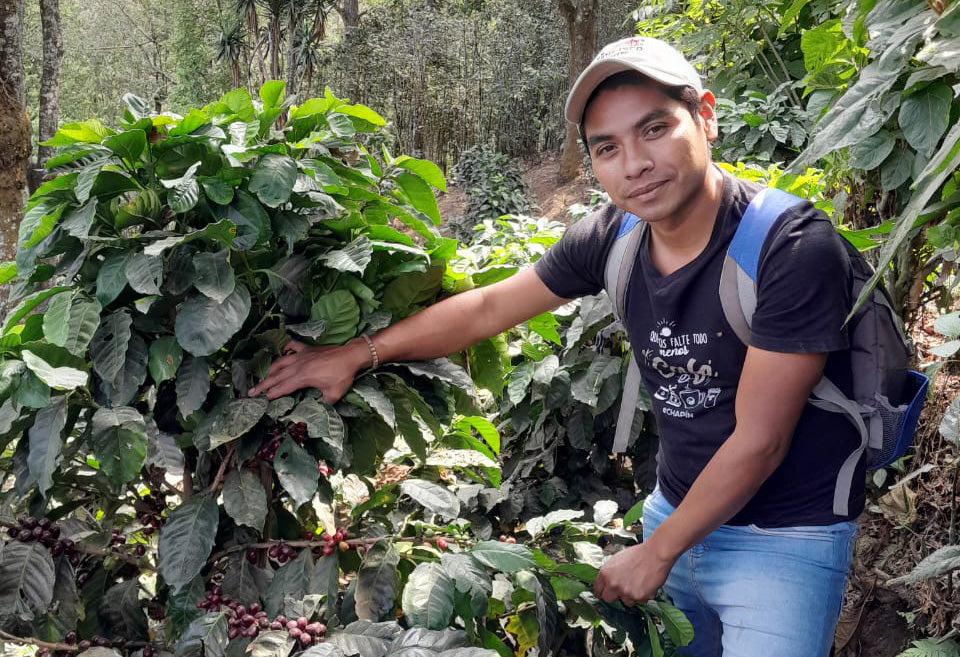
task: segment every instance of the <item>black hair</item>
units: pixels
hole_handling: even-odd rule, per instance
[[[582,139],[585,135],[584,128],[584,119],[587,109],[599,94],[626,86],[652,86],[658,89],[666,96],[682,104],[696,121],[700,120],[699,112],[701,104],[701,98],[699,92],[691,85],[673,86],[663,84],[637,71],[631,70],[625,70],[612,75],[604,79],[593,89],[584,106],[579,125],[579,131]]]

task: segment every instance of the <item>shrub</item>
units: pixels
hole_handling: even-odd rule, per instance
[[[63,150],[48,162],[56,176],[33,194],[20,229],[18,260],[0,269],[21,299],[0,328],[0,523],[8,530],[0,546],[0,627],[5,638],[40,644],[60,657],[95,649],[88,657],[178,655],[286,657],[290,654],[378,657],[401,652],[463,657],[557,650],[564,637],[560,623],[608,628],[594,635],[599,647],[624,648],[689,641],[689,626],[670,605],[654,602],[634,613],[590,599],[587,590],[602,554],[596,542],[630,537],[604,523],[574,523],[578,515],[544,518],[530,546],[489,539],[492,527],[478,516],[475,530],[461,515],[488,512],[499,491],[500,436],[489,422],[473,415],[470,376],[447,359],[392,365],[360,377],[351,392],[334,407],[310,390],[271,401],[245,395],[282,349],[289,332],[317,345],[339,345],[408,315],[440,295],[445,262],[457,245],[435,233],[439,217],[432,189],[445,187],[439,168],[426,160],[370,154],[363,143],[385,123],[373,110],[326,95],[289,107],[282,82],[268,82],[254,99],[242,89],[183,116],[151,115],[142,100],[130,96],[118,131],[95,120],[64,126],[49,143]],[[373,479],[389,453],[406,469],[400,480]]]

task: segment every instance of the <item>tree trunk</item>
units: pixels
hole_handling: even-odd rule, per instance
[[[23,194],[26,183],[26,171],[30,156],[30,123],[26,112],[22,55],[23,0],[0,0],[0,261],[13,260],[16,252],[18,230],[24,198]],[[0,311],[6,299],[6,289],[0,291]]]
[[[51,138],[57,132],[60,96],[61,66],[64,49],[62,38],[59,0],[40,0],[41,20],[43,36],[43,63],[39,99],[39,127],[38,142],[43,142]],[[40,145],[38,149],[36,166],[30,181],[31,191],[35,190],[42,180],[45,162],[53,154],[54,148]]]
[[[589,64],[596,50],[597,30],[597,19],[599,11],[599,0],[559,0],[559,6],[567,27],[569,43],[568,74],[568,87],[572,85],[578,76]],[[578,175],[582,158],[579,146],[579,136],[577,127],[567,123],[566,135],[562,149],[558,177],[561,182],[571,181]]]
[[[354,33],[358,25],[360,16],[359,5],[359,0],[343,0],[334,6],[343,21],[343,42],[348,53],[354,39]],[[342,96],[358,103],[357,93],[359,89],[356,81],[356,68],[352,57],[346,57],[343,74],[343,87],[339,91]]]
[[[298,90],[297,83],[298,79],[297,52],[297,34],[299,23],[299,11],[297,8],[297,3],[291,2],[287,6],[288,16],[287,39],[286,74],[286,95],[291,95],[296,96]]]

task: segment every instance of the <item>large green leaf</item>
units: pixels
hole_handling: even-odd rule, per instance
[[[413,158],[409,156],[400,156],[393,160],[391,164],[408,170],[417,175],[427,183],[438,189],[442,192],[446,192],[446,182],[442,170],[434,163],[428,160]]]
[[[235,290],[221,303],[202,295],[192,295],[187,298],[179,309],[175,325],[175,333],[181,345],[186,351],[195,356],[209,356],[225,345],[230,338],[240,329],[249,314],[251,301],[249,293],[244,285],[237,284]]]
[[[214,449],[241,436],[253,428],[266,412],[269,401],[261,396],[256,398],[247,398],[235,399],[228,402],[225,411],[214,423],[209,432],[210,449]]]
[[[673,605],[662,601],[650,600],[647,605],[662,621],[672,642],[676,646],[685,646],[690,644],[694,636],[694,628],[683,612]]]
[[[108,256],[99,269],[96,284],[96,297],[101,306],[105,307],[115,300],[127,285],[127,280],[125,272],[126,264],[132,254],[128,252],[120,252]]]
[[[101,305],[97,300],[79,296],[73,300],[66,337],[61,345],[76,356],[84,355],[100,322]]]
[[[149,347],[148,366],[153,381],[158,384],[164,381],[175,377],[183,358],[182,349],[174,336],[166,336],[154,340]]]
[[[215,223],[208,224],[205,228],[186,234],[164,237],[144,247],[143,253],[152,256],[158,256],[166,250],[179,245],[206,238],[212,240],[224,246],[229,246],[237,232],[234,223],[226,218]],[[170,273],[171,278],[174,273]]]
[[[390,618],[396,603],[398,581],[397,568],[400,556],[388,541],[380,540],[368,549],[358,574],[355,595],[357,618],[375,621]]]
[[[436,630],[446,628],[451,619],[454,607],[454,584],[440,564],[434,563],[420,563],[408,577],[402,598],[402,609],[410,624]]]
[[[160,531],[158,550],[158,569],[165,582],[177,591],[198,575],[204,566],[213,546],[219,522],[218,506],[215,500],[201,495],[196,495],[172,511]]]
[[[60,346],[64,346],[69,332],[70,324],[70,315],[72,307],[73,295],[69,294],[58,294],[51,299],[43,316],[43,330],[44,336],[47,341]]]
[[[424,376],[444,382],[472,393],[474,389],[472,380],[465,370],[446,358],[439,358],[430,360],[402,363],[412,374]]]
[[[179,214],[186,213],[196,205],[199,199],[199,187],[196,177],[196,172],[202,162],[194,162],[180,178],[160,181],[169,191],[167,195],[167,203],[172,211]]]
[[[318,464],[316,458],[312,457],[306,450],[287,436],[278,450],[274,459],[274,466],[281,484],[290,495],[297,508],[310,500],[317,491],[319,480]]]
[[[79,207],[75,207],[70,209],[60,223],[60,229],[71,236],[81,239],[88,237],[96,213],[97,203],[97,199],[91,199]]]
[[[90,346],[90,352],[94,369],[104,381],[111,383],[116,379],[125,362],[127,349],[132,333],[132,318],[126,310],[118,310],[104,317],[99,327],[94,334]]]
[[[51,388],[65,390],[69,390],[87,385],[88,373],[70,366],[55,366],[33,351],[25,349],[22,353],[23,361],[32,373],[41,381]]]
[[[207,359],[202,357],[198,358],[188,355],[183,360],[177,374],[176,385],[177,405],[182,415],[187,417],[201,408],[209,392],[211,381]]]
[[[339,577],[340,573],[338,552],[336,551],[329,555],[320,557],[314,565],[309,588],[310,593],[314,594],[325,595],[328,600],[336,600],[339,589]]]
[[[111,405],[123,405],[131,402],[136,396],[146,377],[148,357],[147,345],[141,336],[134,333],[128,342],[123,365],[114,380],[109,383],[104,382],[103,391]]]
[[[422,178],[417,175],[406,173],[400,173],[395,176],[395,181],[400,189],[414,208],[431,219],[435,225],[439,224],[441,219],[436,198],[433,191],[428,184],[424,182]]]
[[[589,406],[596,406],[601,389],[605,381],[610,377],[619,374],[621,363],[620,359],[600,354],[592,360],[586,372],[579,374],[572,380],[571,393],[576,400]]]
[[[184,456],[172,435],[159,431],[151,417],[147,419],[146,425],[148,438],[147,449],[147,462],[159,468],[166,470],[169,476],[178,477],[183,473]]]
[[[288,201],[297,177],[298,169],[295,161],[290,156],[274,154],[268,154],[263,156],[253,169],[249,184],[249,191],[256,194],[263,204],[272,207],[276,207]]]
[[[150,256],[143,253],[138,253],[131,256],[126,262],[124,269],[125,277],[131,288],[141,294],[150,295],[159,294],[163,276],[163,260],[157,256]]]
[[[5,335],[25,317],[31,313],[35,308],[52,297],[71,289],[70,287],[58,286],[36,292],[24,298],[5,318],[2,333]]]
[[[334,249],[320,256],[319,260],[334,269],[341,271],[363,273],[370,262],[372,257],[372,248],[370,240],[366,236],[361,236],[339,249]]]
[[[899,125],[908,143],[919,153],[929,152],[937,145],[948,126],[953,95],[952,88],[942,82],[925,88],[921,91],[906,97],[900,105],[899,116]]]
[[[225,511],[238,523],[246,525],[257,530],[262,529],[267,513],[267,500],[265,491],[259,477],[245,469],[231,471],[227,476],[224,482],[223,494]]]
[[[106,632],[113,636],[122,636],[132,640],[144,640],[148,638],[148,622],[139,598],[140,585],[137,579],[131,579],[114,585],[106,591],[99,613],[100,620]]]
[[[311,320],[320,320],[324,322],[325,332],[318,344],[341,344],[355,336],[360,316],[360,309],[354,296],[346,290],[340,289],[319,297],[313,304],[310,315]]]
[[[492,593],[492,581],[480,563],[473,557],[468,554],[456,553],[446,553],[441,556],[441,563],[459,591],[486,598]]]
[[[27,208],[20,223],[18,244],[25,250],[35,246],[50,235],[65,209],[70,205],[66,202],[49,197],[43,199]]]
[[[433,513],[452,520],[460,516],[460,504],[456,495],[445,487],[432,482],[418,479],[407,479],[401,485],[401,491]]]
[[[787,170],[796,173],[802,172],[804,167],[833,151],[854,144],[874,134],[879,130],[896,107],[884,102],[884,96],[897,81],[897,76],[890,70],[877,61],[869,63],[861,72],[859,77],[852,87],[845,92],[820,120],[813,138],[803,152]]]
[[[238,601],[253,602],[260,601],[263,593],[267,590],[273,574],[272,570],[265,569],[250,563],[243,552],[235,552],[228,557],[224,570],[224,578],[222,582],[223,592]]]
[[[146,428],[142,418],[136,410],[128,407],[120,407],[112,409],[101,408],[94,414],[92,422],[91,446],[100,464],[101,471],[115,484],[124,484],[136,477],[146,458],[147,442]]]
[[[320,403],[316,400],[308,398],[299,403],[285,418],[289,422],[297,423],[302,422],[307,425],[308,435],[312,438],[320,438],[333,445],[342,445],[345,434],[345,427],[341,417],[332,406]]]
[[[285,87],[285,82],[282,80],[267,80],[260,88],[258,94],[263,103],[264,109],[279,107],[284,99]]]
[[[192,621],[178,643],[176,648],[175,657],[225,657],[228,640],[229,624],[227,615],[221,612],[207,614]]]
[[[0,618],[14,617],[27,621],[32,620],[45,612],[52,601],[55,579],[55,566],[47,548],[38,542],[23,543],[13,540],[0,544]]]
[[[63,442],[62,432],[66,424],[67,416],[67,400],[65,396],[58,396],[53,398],[50,405],[40,410],[37,414],[33,425],[29,431],[29,446],[28,465],[31,475],[36,478],[39,491],[45,497],[53,482],[52,477],[59,461]]]
[[[387,395],[380,389],[364,380],[355,384],[352,390],[369,408],[375,412],[393,429],[396,425],[396,414],[394,406]]]
[[[524,569],[534,568],[536,564],[531,551],[522,545],[489,540],[478,542],[468,553],[488,567],[508,573],[514,573]]]
[[[286,629],[274,630],[260,631],[247,647],[245,652],[249,653],[253,657],[287,657],[297,643],[296,639],[290,635]]]
[[[146,148],[147,144],[146,134],[144,130],[135,129],[116,134],[103,141],[103,145],[110,149],[113,153],[120,157],[130,168],[135,167],[141,155]]]
[[[193,263],[196,274],[194,284],[198,290],[218,303],[222,303],[234,290],[236,286],[234,271],[228,260],[228,251],[224,250],[217,253],[201,253],[195,257]]]
[[[914,583],[922,580],[929,579],[960,569],[960,545],[948,545],[938,549],[920,561],[914,569],[907,575],[895,579],[890,582],[898,584],[909,583]]]
[[[283,611],[285,598],[290,597],[299,600],[305,596],[312,578],[313,566],[311,550],[303,550],[295,559],[283,565],[276,571],[268,589],[264,595],[265,611],[272,617]]]

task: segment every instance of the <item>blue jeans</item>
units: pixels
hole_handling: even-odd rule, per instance
[[[694,625],[694,641],[679,654],[697,657],[826,657],[831,646],[842,600],[856,529],[854,522],[842,522],[833,525],[768,529],[752,525],[742,526],[723,525],[681,556],[672,569],[664,586],[665,591]],[[644,502],[643,533],[645,541],[674,509],[657,488]]]

